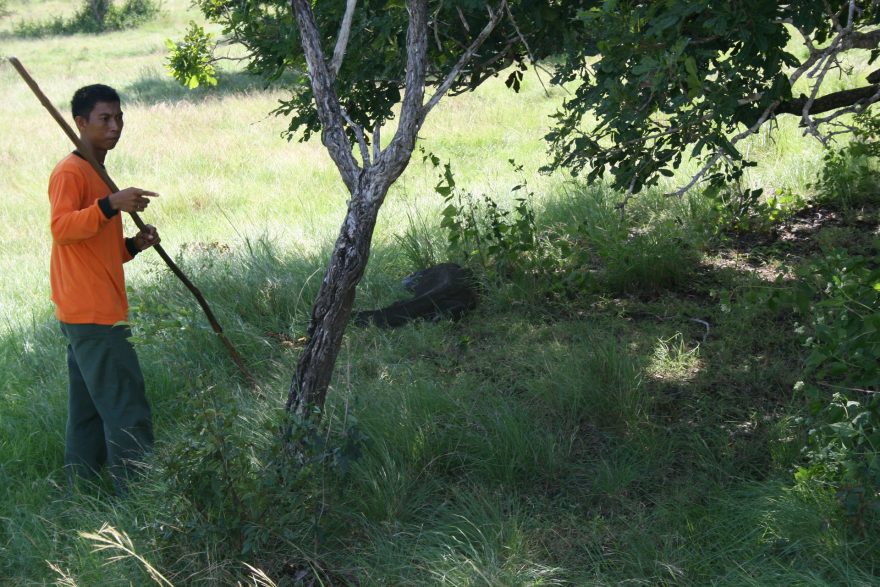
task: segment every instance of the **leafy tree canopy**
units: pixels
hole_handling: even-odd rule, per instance
[[[394,118],[393,108],[400,102],[405,84],[407,10],[405,0],[362,0],[357,4],[346,54],[336,77],[336,91],[348,117],[367,132],[383,122]],[[197,4],[208,19],[221,24],[227,41],[243,45],[248,51],[247,70],[273,81],[281,80],[284,74],[294,73],[295,81],[290,98],[282,102],[277,112],[290,117],[290,133],[302,132],[303,141],[321,128],[311,90],[305,76],[306,66],[298,31],[289,1],[243,2],[239,0],[197,0]],[[578,12],[590,3],[586,0],[511,0],[504,9],[507,14],[450,90],[454,94],[474,89],[487,79],[516,64],[518,68],[506,73],[508,86],[517,89],[527,62],[574,50],[575,37],[571,25]],[[432,0],[429,5],[428,83],[442,81],[488,21],[496,3],[482,0]],[[311,4],[327,56],[334,54],[334,46],[346,9],[346,0],[323,0]],[[180,44],[180,50],[191,49],[200,41],[190,36],[188,45]],[[193,79],[199,72],[178,72],[183,79]],[[191,58],[189,63],[199,63],[199,58]]]
[[[863,111],[880,98],[880,71],[868,76],[861,87],[829,93],[827,87],[846,52],[870,51],[869,64],[880,54],[879,0],[795,0],[787,3],[774,0],[666,0],[654,2],[626,0],[511,0],[505,9],[507,14],[451,89],[452,94],[470,90],[503,71],[508,85],[516,91],[527,62],[561,56],[553,81],[559,83],[575,82],[573,93],[564,103],[548,136],[554,158],[550,168],[566,167],[593,180],[609,175],[616,186],[634,193],[672,174],[688,153],[704,165],[684,191],[703,178],[718,183],[734,180],[750,162],[743,159],[736,143],[782,113],[799,116],[806,132],[824,140],[846,130],[842,113]],[[363,0],[357,4],[348,51],[336,78],[336,90],[350,123],[347,132],[354,143],[352,128],[363,128],[368,141],[371,129],[393,118],[405,81],[407,8],[404,0]],[[287,1],[197,0],[207,18],[222,24],[227,41],[247,47],[247,69],[272,81],[293,72],[292,93],[276,111],[290,118],[289,130],[307,140],[320,127],[294,17]],[[429,83],[443,80],[490,17],[485,0],[432,0],[430,4]],[[346,10],[346,0],[312,2],[316,21],[329,56]],[[210,61],[191,54],[182,63],[205,63],[198,68],[210,67]],[[179,79],[196,80],[198,72],[177,72]],[[793,88],[799,79],[806,93],[795,98]],[[191,53],[201,40],[190,36],[187,46]]]
[[[568,43],[569,51],[554,80],[558,83],[581,81],[557,115],[555,128],[548,136],[554,151],[553,167],[565,166],[594,180],[609,171],[615,185],[632,193],[657,182],[660,175],[671,176],[688,151],[705,165],[686,189],[702,176],[720,183],[737,177],[746,164],[735,144],[775,116],[786,113],[800,116],[805,130],[823,140],[845,128],[833,126],[844,112],[861,111],[880,97],[880,80],[872,73],[861,88],[823,95],[823,84],[840,65],[840,56],[850,50],[870,50],[870,63],[878,56],[880,2],[847,0],[780,2],[776,0],[679,0],[649,1],[605,0],[577,12],[575,34],[581,43]],[[807,80],[809,94],[794,98],[792,88],[797,79]]]

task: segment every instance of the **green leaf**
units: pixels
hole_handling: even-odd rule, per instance
[[[857,431],[853,427],[851,423],[847,422],[834,422],[836,423],[829,424],[828,427],[830,429],[841,438],[850,439],[857,435]]]
[[[695,59],[691,56],[687,56],[684,61],[685,68],[689,75],[694,79],[698,79],[698,73]]]

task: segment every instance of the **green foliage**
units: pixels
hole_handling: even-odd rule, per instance
[[[566,255],[569,250],[568,243],[552,238],[551,232],[539,229],[536,222],[536,214],[531,201],[534,197],[524,180],[512,188],[513,202],[511,209],[504,208],[488,195],[476,196],[457,187],[451,165],[447,162],[439,174],[439,180],[434,189],[444,200],[444,207],[441,213],[440,227],[446,234],[448,255],[479,270],[491,284],[498,285],[504,282],[513,282],[528,291],[537,291],[544,295],[559,295],[569,282],[570,259]],[[439,170],[440,160],[432,154],[425,154],[424,158]],[[523,170],[512,159],[511,164],[518,174]]]
[[[23,21],[14,25],[13,34],[24,37],[40,37],[58,35],[68,35],[82,33],[93,34],[134,28],[152,20],[159,14],[161,7],[161,0],[124,0],[121,4],[103,0],[96,3],[90,0],[83,0],[79,9],[72,18],[68,19],[60,16],[44,21]]]
[[[811,465],[800,472],[800,479],[818,479],[830,483],[836,488],[844,509],[856,525],[863,528],[870,522],[877,523],[880,510],[880,395],[880,270],[875,261],[880,241],[874,241],[875,259],[848,255],[844,249],[832,250],[822,259],[809,266],[796,300],[807,319],[803,328],[810,334],[805,343],[810,350],[801,387],[810,404],[812,424],[807,452]],[[821,200],[846,210],[877,202],[876,164],[880,153],[877,140],[880,117],[864,112],[855,119],[853,141],[841,147],[826,149],[825,164],[817,183]]]
[[[405,1],[368,0],[357,5],[345,60],[337,76],[336,91],[351,120],[368,130],[395,117],[394,108],[401,101],[405,78],[407,11]],[[197,0],[196,4],[208,20],[221,24],[228,39],[245,47],[249,55],[248,70],[274,82],[287,72],[295,77],[290,97],[283,100],[275,114],[290,117],[289,136],[306,140],[321,128],[306,75],[306,66],[298,31],[289,0],[275,0],[253,3],[230,0]],[[509,2],[511,18],[505,19],[481,47],[479,56],[452,85],[453,94],[471,90],[515,63],[523,64],[528,56],[520,38],[540,38],[542,42],[531,45],[531,58],[540,59],[559,52],[568,43],[574,42],[567,24],[580,6],[586,6],[586,0],[566,2],[513,0]],[[432,0],[429,5],[431,41],[428,45],[428,84],[434,84],[446,77],[489,18],[484,3],[471,0],[451,3]],[[333,55],[333,46],[346,6],[345,0],[328,0],[311,3],[321,38],[328,40],[323,48],[326,55]],[[521,71],[514,71],[508,79],[508,86],[516,92],[522,76]],[[184,70],[174,74],[176,79],[190,79],[195,72]],[[191,63],[205,63],[204,52]]]
[[[65,493],[60,459],[64,412],[63,346],[48,316],[34,333],[27,322],[14,337],[0,338],[2,415],[0,488],[6,512],[0,521],[0,574],[16,583],[52,583],[43,560],[55,561],[82,585],[104,585],[111,570],[120,584],[143,582],[142,572],[132,565],[104,566],[106,555],[94,555],[75,538],[77,530],[95,530],[106,521],[127,532],[142,555],[173,582],[231,585],[244,580],[244,562],[260,568],[279,584],[305,571],[332,574],[323,584],[433,584],[444,580],[477,585],[489,577],[501,585],[642,583],[647,584],[869,584],[878,554],[876,534],[853,540],[833,515],[834,501],[813,486],[789,490],[783,482],[788,459],[775,468],[760,465],[777,446],[776,417],[755,389],[785,396],[771,376],[797,361],[783,336],[767,336],[765,316],[734,304],[728,315],[708,316],[713,332],[697,358],[685,314],[710,311],[691,295],[655,300],[599,300],[568,315],[541,320],[519,307],[484,313],[458,323],[423,323],[392,331],[350,330],[325,420],[334,432],[326,445],[307,449],[326,460],[304,464],[277,448],[282,399],[236,388],[220,344],[179,315],[180,327],[171,320],[191,302],[164,270],[133,282],[142,340],[138,342],[161,436],[149,475],[126,500]],[[264,333],[285,324],[303,283],[320,265],[262,240],[228,251],[219,246],[187,247],[182,256],[233,335],[255,340],[246,360],[257,367],[263,390],[284,389],[289,381],[285,367],[297,353]],[[616,226],[621,217],[604,196],[565,199],[571,210],[590,210],[590,227]],[[339,432],[348,428],[353,414],[369,439],[347,467],[332,449],[351,454]],[[670,386],[655,379],[655,366],[670,376],[691,373],[689,381]],[[541,218],[565,219],[568,211],[543,208]],[[150,315],[165,324],[154,339]],[[755,433],[739,433],[753,418],[759,423]],[[732,333],[724,322],[743,324]],[[284,280],[268,293],[267,282]],[[363,289],[379,287],[367,277]],[[241,321],[230,322],[235,307]]]
[[[238,493],[256,486],[279,505],[261,516],[263,498],[248,495],[238,507],[209,493],[207,498],[227,509],[212,516],[189,511],[159,466],[124,500],[99,491],[71,492],[63,485],[64,347],[43,292],[47,289],[44,264],[35,243],[49,242],[42,201],[21,199],[16,185],[37,194],[42,180],[33,171],[15,176],[15,167],[51,169],[52,155],[30,149],[26,166],[10,166],[11,183],[2,183],[12,220],[1,238],[5,262],[0,326],[0,584],[53,584],[51,561],[82,585],[144,585],[143,573],[129,564],[107,567],[76,532],[99,529],[106,521],[131,536],[139,551],[176,584],[231,585],[247,582],[243,561],[265,570],[278,583],[327,585],[874,585],[880,563],[878,531],[854,537],[840,518],[834,493],[810,482],[791,487],[789,469],[799,454],[801,406],[790,404],[788,391],[803,359],[790,329],[790,314],[740,303],[739,291],[755,284],[768,286],[749,270],[712,267],[710,258],[695,272],[692,224],[675,210],[678,201],[649,193],[631,201],[626,221],[613,205],[623,196],[601,185],[565,185],[557,190],[530,181],[537,232],[567,243],[591,293],[587,301],[539,316],[524,304],[496,305],[458,323],[420,323],[392,331],[349,330],[327,408],[354,413],[371,439],[345,476],[337,466],[322,468],[301,490],[290,492],[272,481],[272,443],[298,340],[307,323],[344,198],[332,170],[306,164],[311,148],[273,142],[282,129],[276,120],[257,130],[247,154],[238,149],[242,125],[229,121],[228,108],[258,120],[275,94],[249,90],[175,109],[181,140],[168,147],[167,133],[146,127],[138,146],[121,152],[125,171],[173,194],[149,209],[162,229],[167,248],[196,281],[257,376],[267,397],[237,389],[235,370],[186,291],[149,255],[126,267],[138,313],[132,315],[159,435],[154,462],[165,462],[163,453],[186,454],[194,468],[192,492],[200,478],[231,479]],[[451,166],[463,177],[485,177],[505,186],[522,182],[498,171],[490,161],[514,139],[528,146],[527,133],[498,135],[510,120],[480,122],[488,111],[518,116],[513,97],[499,92],[501,82],[467,98],[467,117],[446,109],[443,146],[457,155]],[[136,84],[144,68],[161,69],[162,57],[150,53],[165,36],[152,31],[149,44],[130,39],[89,39],[95,46],[85,58],[80,50],[82,39],[59,39],[47,44],[14,41],[49,68],[44,81],[62,95],[110,55],[119,66],[120,85]],[[360,288],[359,301],[399,278],[401,253],[391,235],[418,209],[415,245],[443,254],[447,235],[436,228],[434,182],[411,175],[403,196],[389,198],[388,220],[376,228],[379,244]],[[646,299],[607,289],[602,279],[631,263],[629,239],[640,241],[644,291],[673,270],[686,288]],[[14,114],[5,118],[12,137],[22,123],[44,129],[39,108],[16,111],[17,84],[0,85]],[[867,232],[862,225],[823,228],[816,238],[826,247],[852,240],[843,231]],[[142,98],[128,105],[137,117],[150,115],[156,101],[173,102],[166,93]],[[209,447],[235,443],[227,477]],[[651,274],[654,232],[671,266]],[[710,287],[731,292],[722,310],[704,295]],[[704,329],[687,320],[699,316],[712,326],[707,341],[691,352]],[[773,174],[803,165],[805,149],[788,154],[792,163],[774,168]],[[214,425],[212,410],[229,408],[238,419]],[[332,569],[336,574],[313,582],[309,569]],[[512,211],[504,187],[495,192],[500,207]],[[297,193],[278,187],[278,176],[291,177]],[[704,209],[701,194],[693,192],[695,217]],[[183,30],[190,16],[179,10],[173,16]],[[490,288],[486,300],[490,304],[506,293]],[[345,418],[328,412],[335,432]],[[33,239],[34,227],[44,226],[46,238]],[[539,154],[527,151],[517,160],[532,161]],[[654,365],[671,379],[657,380]],[[242,556],[247,539],[256,551]]]
[[[235,399],[215,388],[204,391],[186,409],[191,411],[188,429],[184,431],[185,440],[178,444],[166,447],[157,463],[169,497],[167,513],[180,523],[179,528],[188,539],[197,544],[213,541],[233,541],[232,549],[244,550],[246,526],[254,526],[266,504],[260,500],[258,491],[264,466],[256,457],[252,438],[240,418],[240,410]]]
[[[853,143],[851,147],[856,155],[865,156],[875,158],[880,158],[880,114],[870,110],[866,110],[855,117],[853,123]]]
[[[553,146],[553,167],[566,166],[576,173],[585,172],[589,182],[610,174],[616,187],[636,191],[655,184],[679,168],[687,154],[701,162],[720,159],[722,166],[715,165],[707,177],[716,187],[737,179],[748,162],[729,138],[736,132],[754,126],[770,105],[792,99],[793,91],[788,75],[801,63],[797,55],[806,50],[791,40],[793,31],[800,31],[819,47],[836,34],[835,23],[847,20],[849,2],[842,0],[825,3],[803,0],[781,4],[772,0],[747,0],[720,4],[706,0],[671,0],[664,2],[609,1],[595,4],[579,12],[574,27],[581,41],[566,56],[554,79],[555,83],[580,82],[556,116],[556,127],[546,136]],[[877,24],[880,13],[876,2],[860,2],[852,24],[854,31],[868,30]]]
[[[560,255],[568,263],[558,277],[565,280],[563,289],[568,297],[586,291],[599,295],[623,296],[638,295],[650,297],[685,284],[690,280],[701,254],[702,239],[675,215],[671,215],[661,209],[669,206],[658,193],[660,210],[650,208],[656,201],[646,197],[643,208],[633,208],[628,215],[622,215],[620,195],[607,190],[576,186],[568,195],[563,216],[549,225],[548,239],[558,247]]]
[[[650,370],[662,377],[684,378],[694,370],[699,359],[699,346],[691,348],[687,345],[681,332],[677,332],[671,337],[658,339],[650,365]]]
[[[156,463],[159,486],[150,488],[167,496],[163,514],[177,521],[175,528],[164,527],[163,537],[180,548],[199,548],[208,544],[223,545],[224,549],[245,557],[260,552],[284,526],[282,522],[307,526],[316,506],[327,508],[326,498],[319,489],[319,481],[339,483],[360,454],[366,438],[359,430],[356,418],[349,417],[340,431],[331,438],[308,423],[278,422],[281,410],[259,417],[245,412],[238,397],[219,386],[200,391],[185,408],[191,412],[180,438],[164,447]]]
[[[111,4],[106,14],[101,32],[117,30],[123,30],[137,27],[156,18],[161,10],[161,0],[124,0],[121,5]]]
[[[395,241],[401,249],[409,267],[415,270],[425,269],[444,261],[442,250],[444,245],[431,229],[431,223],[424,218],[408,214],[407,227],[403,235],[395,235]]]
[[[808,401],[811,417],[811,426],[806,453],[811,465],[798,473],[800,480],[815,479],[830,483],[837,489],[846,512],[859,526],[880,518],[867,516],[871,512],[880,513],[880,269],[874,260],[848,254],[843,250],[836,250],[806,267],[800,286],[790,298],[805,321],[798,331],[806,335],[805,345],[809,352],[801,381],[795,386]]]
[[[166,64],[166,68],[177,81],[192,90],[200,85],[217,86],[216,71],[212,64],[211,48],[212,44],[212,34],[204,32],[204,28],[191,21],[183,41],[176,43],[169,39],[166,40],[166,46],[169,50]]]
[[[852,140],[841,146],[827,145],[823,159],[824,165],[815,186],[819,193],[819,200],[848,210],[867,204],[880,204],[880,184],[877,180],[878,166],[880,159],[880,115],[867,111],[854,118]]]
[[[767,232],[780,223],[788,219],[806,206],[806,199],[789,189],[779,189],[769,198],[763,198],[763,189],[745,189],[738,183],[730,185],[711,187],[703,191],[703,196],[712,203],[713,211],[708,221],[710,230],[715,236],[729,231],[738,232]]]
[[[663,290],[673,289],[685,283],[699,258],[699,243],[677,222],[671,219],[656,219],[646,226],[635,226],[610,203],[602,200],[604,193],[584,191],[579,197],[574,219],[540,227],[532,202],[535,198],[524,181],[512,188],[512,207],[504,208],[488,195],[477,196],[458,187],[450,164],[444,164],[434,189],[444,200],[440,226],[447,235],[447,254],[482,271],[490,283],[513,282],[524,293],[566,301],[590,293],[654,295]],[[424,158],[439,169],[440,160],[428,153]],[[520,173],[523,168],[510,161]]]
[[[490,196],[477,197],[457,189],[450,165],[446,163],[440,183],[434,188],[444,199],[445,207],[441,213],[440,227],[447,230],[449,254],[467,261],[474,260],[487,271],[490,279],[521,277],[536,270],[545,258],[537,236],[534,211],[528,201],[529,194],[515,198],[515,204],[511,210],[502,209]],[[512,188],[514,193],[526,186],[522,184]]]
[[[592,241],[592,251],[598,256],[605,268],[599,284],[605,286],[610,293],[619,294],[655,295],[662,291],[674,289],[686,284],[690,279],[699,259],[700,252],[696,244],[682,227],[671,220],[662,220],[645,229],[631,231],[624,225],[612,226],[608,232],[596,234],[591,227],[584,237]]]

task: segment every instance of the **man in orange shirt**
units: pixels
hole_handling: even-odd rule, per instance
[[[113,193],[79,152],[75,151],[56,165],[50,179],[51,230],[53,238],[50,267],[52,298],[62,330],[68,342],[67,356],[69,375],[68,414],[65,445],[65,467],[71,482],[77,477],[91,478],[107,463],[117,491],[123,490],[126,478],[137,469],[143,454],[151,449],[153,442],[151,414],[137,357],[129,340],[131,332],[127,322],[128,309],[122,264],[160,241],[156,228],[148,226],[132,238],[123,238],[121,212],[142,212],[157,193],[132,187]],[[106,85],[91,85],[76,90],[71,103],[73,116],[82,142],[102,165],[108,151],[115,147],[123,128],[123,115],[118,94]]]

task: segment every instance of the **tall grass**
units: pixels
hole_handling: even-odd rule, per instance
[[[675,349],[687,320],[625,323],[615,313],[541,323],[522,313],[479,313],[459,324],[419,324],[400,330],[352,329],[348,334],[327,411],[333,447],[354,427],[365,439],[349,464],[328,461],[296,483],[277,484],[273,460],[276,427],[298,331],[305,325],[309,275],[319,263],[261,240],[240,251],[189,250],[182,259],[187,268],[198,267],[206,294],[224,310],[223,320],[256,369],[266,395],[260,399],[241,386],[209,333],[181,310],[192,303],[164,272],[151,276],[153,288],[135,288],[137,336],[161,435],[154,470],[124,502],[111,499],[108,485],[70,494],[58,470],[64,409],[60,343],[50,324],[3,339],[2,370],[16,376],[5,383],[3,419],[3,573],[13,584],[52,578],[46,559],[66,570],[81,585],[109,585],[143,580],[145,571],[134,561],[107,569],[106,559],[77,534],[110,524],[131,536],[137,552],[174,583],[229,583],[246,576],[245,560],[279,581],[290,567],[335,582],[423,584],[616,584],[624,580],[653,584],[833,584],[865,580],[873,562],[870,543],[851,542],[833,515],[833,496],[795,493],[778,480],[791,460],[769,465],[763,453],[776,438],[758,416],[757,431],[745,430],[754,415],[741,413],[727,369],[704,366],[682,375],[675,352],[658,353],[658,340]],[[715,365],[749,366],[752,353],[772,353],[775,341],[753,340],[739,358],[710,344],[700,359]],[[720,337],[746,314],[725,318],[711,317]],[[37,403],[32,389],[48,371],[50,393]],[[214,456],[206,439],[221,430],[225,448]],[[228,478],[213,472],[218,461],[229,464]],[[246,505],[229,500],[233,487]],[[855,560],[841,566],[841,555]],[[17,404],[13,394],[29,396]]]
[[[17,54],[60,108],[80,85],[100,81],[118,87],[125,101],[127,132],[107,163],[114,180],[161,192],[144,217],[159,227],[166,247],[195,279],[260,382],[256,393],[242,382],[187,293],[153,256],[145,255],[127,267],[134,330],[159,438],[150,473],[123,499],[113,497],[106,478],[93,487],[68,489],[60,472],[66,405],[63,343],[47,299],[49,238],[45,184],[52,167],[71,148],[9,66],[0,65],[0,155],[5,180],[0,186],[0,374],[0,584],[147,585],[145,566],[131,557],[113,563],[85,536],[109,525],[131,540],[130,549],[175,585],[250,582],[256,567],[277,583],[318,580],[324,584],[527,585],[869,585],[879,564],[876,536],[855,537],[835,512],[834,496],[815,488],[791,489],[790,468],[799,461],[799,409],[789,393],[802,356],[786,313],[750,303],[748,292],[772,285],[739,266],[721,267],[703,251],[706,235],[697,228],[711,210],[697,195],[678,202],[653,193],[631,202],[624,220],[615,206],[622,195],[536,171],[546,160],[539,139],[565,90],[545,94],[536,79],[527,77],[522,96],[511,96],[500,81],[442,104],[422,133],[425,148],[452,162],[459,184],[506,204],[523,178],[509,168],[510,157],[524,165],[540,230],[579,239],[600,289],[577,291],[564,303],[548,308],[538,286],[527,292],[488,291],[479,309],[458,323],[417,323],[398,330],[348,329],[319,436],[309,438],[313,460],[291,461],[278,438],[287,386],[347,195],[321,145],[283,141],[284,121],[267,115],[284,92],[234,70],[224,71],[220,89],[184,93],[162,74],[163,40],[195,16],[188,2],[166,0],[160,20],[128,34],[25,40],[8,35],[25,9],[36,17],[64,11],[67,3],[11,1],[0,27],[1,52]],[[422,265],[447,260],[434,169],[414,159],[383,208],[368,272],[359,291],[358,307],[375,307],[402,295],[399,278]],[[803,190],[821,154],[797,141],[797,128],[784,122],[773,140],[759,134],[750,145],[769,162],[751,173],[754,184]]]

